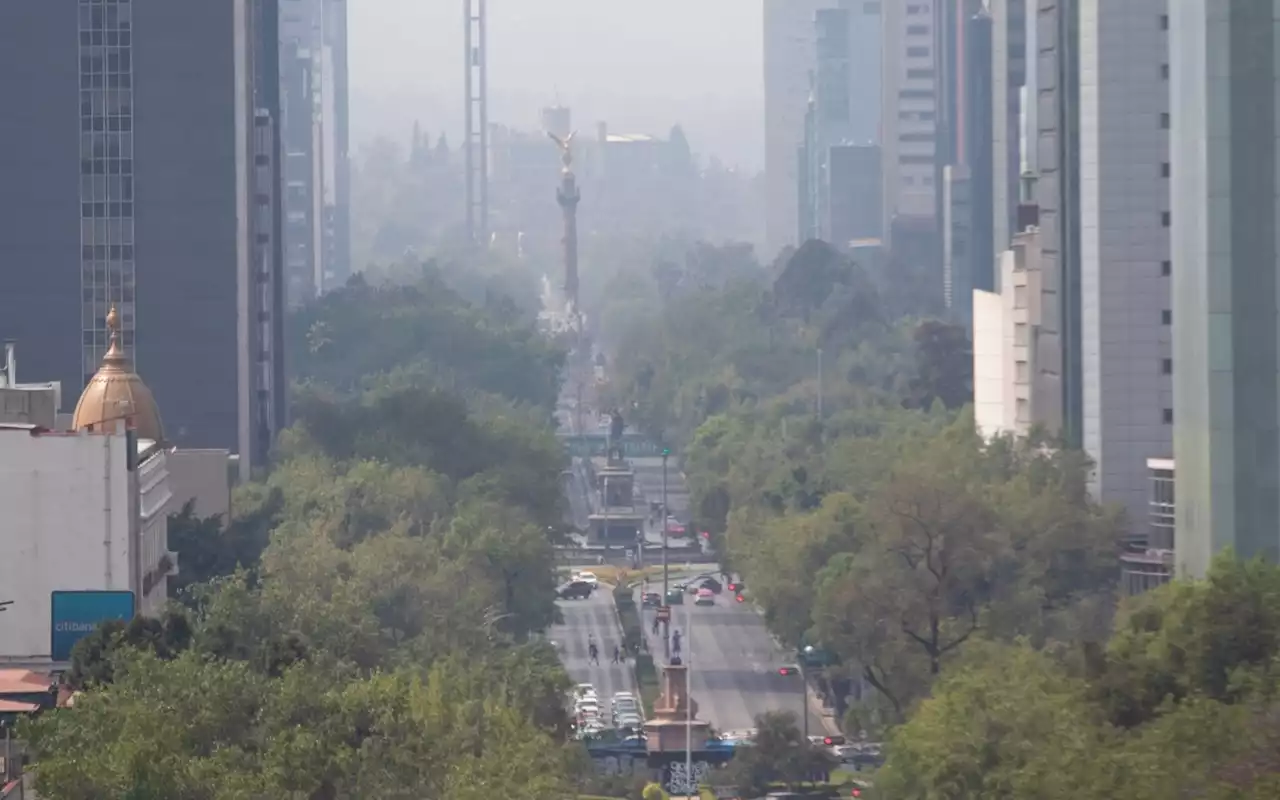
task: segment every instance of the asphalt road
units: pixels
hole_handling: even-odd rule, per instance
[[[635,475],[635,486],[638,495],[643,495],[643,503],[646,507],[650,500],[660,500],[662,496],[662,457],[636,457],[630,459]],[[667,480],[667,502],[671,512],[682,524],[689,521],[689,493],[679,469],[677,460],[673,457],[668,459]]]
[[[622,641],[611,592],[603,587],[586,600],[557,600],[565,623],[551,627],[547,637],[554,642],[567,671],[574,683],[592,683],[606,711],[609,699],[617,692],[626,691],[635,692],[632,669],[628,663],[612,664],[613,647]],[[589,643],[592,635],[599,648],[599,665],[589,660]]]
[[[709,721],[720,731],[741,730],[755,727],[755,717],[767,711],[789,710],[799,714],[804,704],[799,675],[785,677],[778,674],[779,667],[795,664],[793,657],[778,650],[760,617],[749,604],[737,604],[727,591],[715,597],[716,606],[694,606],[692,596],[686,597],[686,606],[672,606],[672,632],[680,630],[682,634],[682,657],[692,670],[692,695],[699,706],[699,717]],[[661,636],[652,633],[653,609],[644,609],[644,620],[651,652],[662,654],[663,648]],[[808,707],[810,735],[822,735],[826,730],[821,716]]]

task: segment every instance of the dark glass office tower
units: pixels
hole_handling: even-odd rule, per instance
[[[998,247],[994,235],[995,197],[993,89],[993,19],[986,11],[981,11],[966,22],[966,49],[965,88],[967,111],[963,141],[966,147],[965,162],[969,169],[969,187],[971,234],[971,247],[968,265],[972,272],[966,288],[995,291],[999,288],[995,259]],[[959,303],[971,302],[971,298],[960,297]]]
[[[346,0],[284,0],[280,6],[279,60],[283,108],[282,138],[283,148],[285,267],[286,292],[290,305],[297,305],[345,282],[351,273],[350,248],[348,130],[347,31]]]
[[[271,58],[258,43],[273,36],[261,13],[276,0],[6,0],[0,4],[0,89],[8,98],[5,118],[23,123],[0,125],[0,145],[8,188],[0,207],[0,337],[20,340],[24,374],[35,380],[60,380],[65,397],[75,397],[99,363],[107,345],[106,314],[114,305],[120,313],[123,344],[164,408],[167,434],[179,446],[228,448],[240,454],[245,471],[261,461],[283,418],[277,246],[279,222],[271,176],[278,103],[259,75]]]

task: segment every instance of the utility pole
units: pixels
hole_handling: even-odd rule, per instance
[[[486,0],[464,0],[465,22],[465,158],[466,231],[471,244],[488,247],[488,141],[487,84],[487,27]]]

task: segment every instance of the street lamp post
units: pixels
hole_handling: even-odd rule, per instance
[[[803,735],[806,742],[808,742],[809,732],[809,700],[807,676],[804,663],[805,659],[801,659],[799,668],[802,685],[802,711],[801,715]],[[806,658],[811,657],[815,648],[811,645],[804,646],[804,654]]]
[[[686,607],[686,626],[685,630],[688,643],[686,650],[686,685],[685,689],[686,709],[686,777],[691,785],[688,794],[693,797],[698,791],[693,779],[692,762],[692,697],[691,689],[692,648],[691,626],[692,620],[692,609]]]
[[[603,491],[603,524],[602,537],[604,544],[606,554],[608,554],[610,545],[609,514],[609,505],[608,486],[609,480],[607,476],[602,479]]]
[[[667,465],[670,452],[669,448],[663,448],[662,455],[661,508],[660,513],[662,528],[662,595],[661,606],[667,605],[668,599],[669,585],[667,503]],[[669,620],[664,626],[664,655],[669,661]]]

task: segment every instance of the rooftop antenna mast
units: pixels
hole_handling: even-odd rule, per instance
[[[465,9],[465,94],[466,98],[465,119],[466,213],[467,235],[473,244],[487,246],[489,238],[487,73],[487,39],[486,0],[463,0]]]

